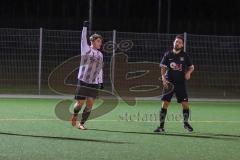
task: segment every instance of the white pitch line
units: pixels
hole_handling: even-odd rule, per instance
[[[73,99],[73,95],[39,95],[21,94],[0,94],[0,98],[19,98],[26,99],[24,98],[31,99]],[[232,99],[214,98],[191,98],[191,101],[202,102],[234,102],[240,102],[240,99],[238,98]],[[154,100],[158,101],[161,99],[158,97],[147,97],[145,98],[137,98],[137,100]],[[107,99],[109,99],[109,97],[104,97]],[[176,103],[176,100],[172,100],[175,101]],[[120,101],[122,101],[121,99]]]
[[[0,121],[63,121],[59,119],[21,119],[7,118],[9,119],[5,118],[7,119],[0,119]],[[144,122],[151,123],[155,123],[160,121],[145,121],[123,120],[90,120],[88,121],[99,122],[133,122],[144,123]],[[193,121],[195,120],[189,122],[194,123],[240,123],[240,121],[200,121],[202,120],[198,121]],[[182,121],[166,121],[166,123],[170,122],[171,123],[182,123]]]

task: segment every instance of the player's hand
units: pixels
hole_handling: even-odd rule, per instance
[[[191,74],[187,72],[186,74],[185,72],[185,79],[188,80],[191,78]]]
[[[168,88],[168,84],[169,82],[165,77],[163,79],[162,77],[163,84],[163,86],[166,90]]]
[[[89,26],[89,22],[88,21],[84,21],[83,23],[83,27],[88,27]]]
[[[104,89],[104,87],[103,83],[100,83],[99,85],[99,89]]]

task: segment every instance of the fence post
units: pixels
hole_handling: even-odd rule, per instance
[[[89,31],[92,32],[92,16],[93,12],[92,14],[93,10],[93,0],[89,0],[89,18],[88,16],[89,20]]]
[[[112,53],[113,51],[112,57],[112,61],[111,76],[111,80],[112,90],[112,94],[115,95],[114,79],[115,77],[114,78],[115,73],[114,75],[115,69],[115,59],[116,45],[116,30],[113,30],[113,42],[112,40],[113,44],[113,48]]]
[[[188,51],[187,50],[187,32],[184,32],[184,52]]]
[[[42,70],[42,42],[43,32],[43,28],[40,28],[39,41],[39,59],[38,74],[38,93],[40,96],[41,92],[41,76],[42,72],[41,74]]]

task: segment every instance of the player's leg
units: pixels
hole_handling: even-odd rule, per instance
[[[189,118],[189,111],[190,113],[189,109],[190,111],[189,107],[189,103],[186,101],[182,101],[181,103],[183,111],[183,122],[188,122]]]
[[[189,123],[189,118],[190,112],[188,100],[188,97],[185,84],[180,84],[182,85],[177,85],[176,88],[176,95],[178,103],[181,103],[183,111],[182,110],[183,116],[183,118],[184,128],[191,132],[193,131],[193,129]]]
[[[184,128],[188,130],[190,132],[194,131],[193,130],[192,126],[189,124],[189,119],[190,111],[188,102],[184,101],[180,104],[182,104],[183,112],[183,116]]]
[[[80,111],[85,101],[84,99],[80,100],[76,100],[76,104],[75,102],[74,107],[73,114],[71,119],[72,123],[72,126],[76,126],[78,115],[78,114]]]
[[[174,93],[174,91],[165,95],[163,95],[161,99],[162,99],[162,105],[159,116],[160,120],[160,126],[155,130],[153,131],[156,132],[162,132],[166,131],[164,129],[165,121],[167,113],[167,110],[170,104],[172,97]]]
[[[160,113],[160,128],[164,128],[165,120],[167,114],[167,110],[170,104],[170,100],[166,101],[168,100],[164,100],[162,103],[162,107]]]
[[[83,88],[81,87],[85,85],[84,84],[82,81],[78,80],[76,91],[75,97],[76,103],[74,104],[74,108],[72,118],[71,117],[72,126],[76,126],[77,121],[78,117],[78,113],[79,113],[82,107],[83,106],[86,99],[86,97],[82,95],[82,92],[84,92]]]
[[[86,128],[85,129],[84,125],[90,115],[94,102],[94,98],[88,97],[90,98],[87,98],[86,102],[86,106],[84,110],[83,111],[82,118],[80,122],[79,129],[85,130]]]

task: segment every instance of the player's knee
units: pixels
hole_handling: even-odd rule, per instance
[[[87,107],[88,107],[92,108],[93,106],[94,100],[92,99],[88,99],[86,103]]]
[[[90,109],[94,106],[90,104],[90,105],[85,106]]]
[[[76,103],[77,106],[82,107],[84,103],[84,100],[78,100]]]
[[[162,108],[167,109],[169,106],[170,102],[166,101],[163,101],[162,106]]]
[[[181,103],[182,105],[183,110],[184,109],[188,109],[189,107],[189,106],[188,102],[183,102]]]

